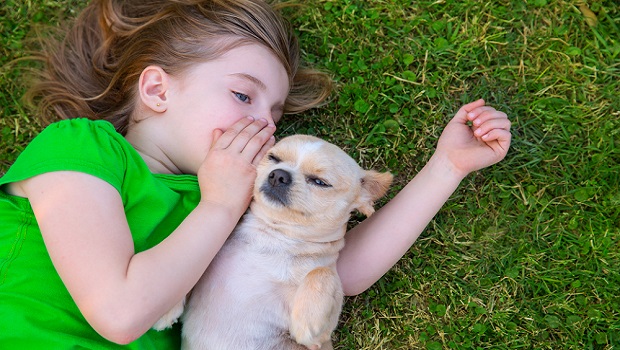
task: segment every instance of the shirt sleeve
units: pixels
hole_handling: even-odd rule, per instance
[[[123,136],[116,132],[112,124],[106,121],[93,121],[81,118],[64,120],[50,125],[31,141],[7,172],[0,180],[0,186],[8,183],[20,181],[45,173],[57,171],[74,171],[86,173],[97,177],[109,183],[120,192],[126,167],[126,156],[125,149],[130,146]]]

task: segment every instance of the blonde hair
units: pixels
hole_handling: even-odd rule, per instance
[[[270,49],[284,66],[289,76],[291,89],[285,105],[285,113],[297,113],[320,105],[330,94],[333,82],[325,73],[312,69],[301,67],[298,42],[289,25],[271,5],[260,0],[154,0],[150,1],[130,0],[94,0],[84,9],[63,38],[56,41],[45,39],[38,58],[44,63],[37,80],[26,94],[26,102],[35,108],[36,113],[46,123],[59,119],[82,117],[109,120],[121,134],[126,133],[135,104],[137,82],[143,69],[150,65],[157,65],[171,75],[180,74],[191,65],[216,58],[234,47],[250,43],[258,43]]]

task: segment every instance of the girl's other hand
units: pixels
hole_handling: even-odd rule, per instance
[[[472,172],[499,162],[506,156],[511,142],[510,123],[506,114],[486,105],[484,100],[480,99],[463,106],[445,128],[438,142],[436,155],[445,155],[459,175],[463,177]]]
[[[198,172],[198,180],[200,185],[202,197],[201,201],[215,203],[231,210],[240,217],[248,207],[251,198],[253,186],[256,176],[256,166],[260,160],[275,143],[274,133],[276,129],[275,125],[269,123],[264,119],[255,120],[252,116],[239,120],[224,132],[218,129],[214,130],[212,146]]]

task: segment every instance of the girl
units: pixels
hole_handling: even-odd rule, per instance
[[[179,328],[161,332],[150,330],[153,324],[188,293],[210,263],[249,204],[256,163],[274,143],[275,124],[284,113],[296,113],[321,104],[330,93],[331,83],[324,74],[300,66],[297,42],[286,23],[270,6],[258,0],[160,0],[152,1],[94,0],[82,13],[61,43],[50,43],[44,52],[45,65],[40,82],[28,93],[44,120],[64,119],[47,127],[24,151],[0,181],[0,348],[101,348],[170,349],[179,347]],[[502,160],[510,143],[510,123],[506,116],[478,100],[463,107],[446,128],[428,165],[388,204],[353,230],[337,264],[346,294],[359,294],[375,282],[404,254],[461,181],[470,172]]]

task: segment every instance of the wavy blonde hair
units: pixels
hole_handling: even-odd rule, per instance
[[[150,1],[132,0],[93,0],[79,15],[64,36],[55,40],[43,39],[40,52],[37,56],[43,63],[43,68],[37,72],[37,78],[25,97],[27,102],[44,122],[80,117],[109,120],[121,134],[125,134],[130,123],[135,104],[138,79],[143,69],[150,65],[157,65],[172,75],[182,74],[192,64],[213,60],[236,46],[257,42],[271,50],[284,66],[290,79],[290,92],[285,104],[285,113],[296,113],[318,106],[326,100],[332,90],[332,81],[325,73],[301,66],[298,42],[289,24],[272,5],[260,0],[154,0]]]

